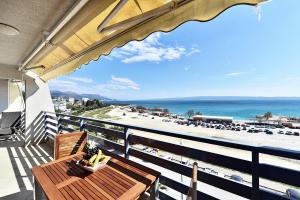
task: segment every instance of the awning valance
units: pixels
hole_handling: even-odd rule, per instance
[[[266,0],[90,0],[74,18],[34,57],[26,66],[27,68],[44,65],[44,68],[33,69],[42,79],[47,80],[72,72],[83,64],[87,64],[90,60],[97,60],[100,56],[109,54],[113,48],[122,46],[132,40],[142,40],[150,34],[156,31],[161,31],[168,32],[185,22],[193,20],[204,22],[213,19],[225,10],[235,5],[247,4],[248,5],[256,5]]]

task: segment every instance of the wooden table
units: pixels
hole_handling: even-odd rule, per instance
[[[93,173],[85,171],[75,164],[75,161],[82,158],[85,154],[81,153],[79,154],[70,156],[60,159],[35,167],[32,169],[34,180],[34,199],[42,199],[42,192],[49,200],[89,199],[106,199],[110,200],[114,199],[127,200],[136,199],[149,189],[151,189],[150,192],[151,199],[156,199],[158,194],[158,179],[160,173],[144,166],[115,155],[111,154],[112,158],[105,167]]]

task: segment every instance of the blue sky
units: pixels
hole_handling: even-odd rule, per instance
[[[154,33],[142,42],[131,42],[121,48],[115,50],[107,57],[102,56],[98,61],[94,61],[71,74],[56,79],[49,82],[50,88],[65,91],[73,91],[79,93],[94,93],[118,99],[145,99],[194,96],[300,96],[300,0],[275,0],[261,5],[259,13],[255,7],[245,6],[236,6],[226,11],[214,20],[205,23],[195,22],[188,22],[169,33]]]

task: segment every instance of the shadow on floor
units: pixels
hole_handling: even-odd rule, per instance
[[[1,169],[6,172],[0,174],[0,199],[3,200],[17,199],[20,200],[28,200],[33,199],[33,182],[32,175],[31,171],[32,167],[49,162],[49,161],[53,160],[53,147],[49,143],[45,143],[24,147],[24,139],[20,135],[15,138],[11,140],[4,141],[0,141],[0,147]]]

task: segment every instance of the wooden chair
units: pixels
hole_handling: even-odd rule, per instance
[[[87,142],[87,133],[85,132],[76,132],[72,133],[68,133],[60,134],[55,136],[55,150],[54,155],[56,160],[57,159],[68,156],[74,154],[78,153],[83,152],[84,149]]]
[[[197,162],[194,162],[192,172],[191,182],[189,190],[187,196],[187,200],[197,200],[197,176],[198,166]]]

